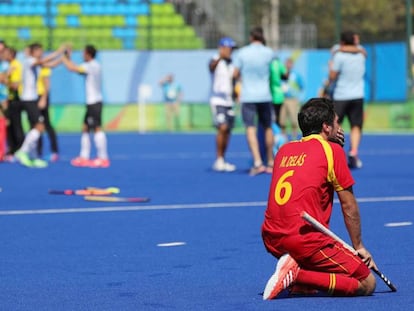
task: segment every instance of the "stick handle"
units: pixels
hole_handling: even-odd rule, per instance
[[[351,246],[343,240],[330,230],[324,226],[317,220],[308,214],[308,213],[304,211],[301,213],[301,217],[319,231],[332,238],[340,243],[347,249],[353,253],[354,255],[359,256],[358,252]],[[397,289],[388,278],[377,269],[372,267],[372,271],[380,277],[384,282],[393,292],[397,292]]]

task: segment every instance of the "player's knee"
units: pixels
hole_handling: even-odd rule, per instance
[[[367,296],[372,294],[374,291],[376,287],[376,281],[375,277],[371,272],[370,275],[365,279],[361,281],[360,280],[360,285],[358,289],[358,294],[363,296]]]

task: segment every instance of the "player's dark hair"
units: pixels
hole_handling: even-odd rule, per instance
[[[356,32],[348,30],[343,32],[342,31],[340,38],[341,42],[346,45],[353,45],[355,42],[354,37]]]
[[[36,42],[29,45],[30,54],[31,53],[32,53],[37,49],[43,48],[41,47],[43,46],[39,43]]]
[[[264,44],[266,44],[266,41],[264,37],[263,28],[261,27],[255,27],[250,31],[250,35],[253,41],[259,41],[263,43]]]
[[[324,98],[310,98],[302,107],[298,115],[298,123],[304,137],[313,134],[320,134],[322,131],[323,124],[333,125],[335,117],[335,113],[333,103],[330,99]]]
[[[95,58],[95,57],[97,53],[97,52],[96,48],[92,45],[86,45],[84,51],[85,49],[85,52],[93,58]]]

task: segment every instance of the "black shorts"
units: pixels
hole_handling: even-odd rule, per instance
[[[27,114],[29,121],[31,127],[35,126],[38,123],[42,123],[44,122],[44,118],[40,111],[38,107],[38,100],[34,100],[32,101],[21,101],[22,107],[27,113]]]
[[[217,127],[222,126],[220,125],[225,124],[227,125],[229,129],[232,129],[234,126],[235,113],[234,112],[233,107],[223,106],[211,105],[212,115],[214,126]]]
[[[334,105],[335,111],[338,116],[338,123],[342,124],[345,117],[347,117],[351,126],[351,127],[356,126],[362,128],[363,124],[363,104],[364,100],[362,99],[347,100],[339,101],[334,101]]]
[[[84,124],[87,126],[88,130],[93,130],[97,128],[97,127],[101,127],[102,121],[101,123],[102,107],[103,106],[102,102],[97,102],[99,103],[91,104],[87,104],[86,107],[86,111],[84,119]]]
[[[255,119],[257,114],[259,124],[264,128],[270,128],[272,121],[272,104],[269,102],[265,102],[261,103],[242,103],[242,118],[245,125],[247,127],[255,126]]]

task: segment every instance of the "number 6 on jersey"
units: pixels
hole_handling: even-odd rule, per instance
[[[274,196],[276,203],[280,206],[286,204],[290,198],[292,194],[292,185],[287,179],[292,176],[293,176],[294,172],[294,170],[289,170],[280,177],[276,185]]]

